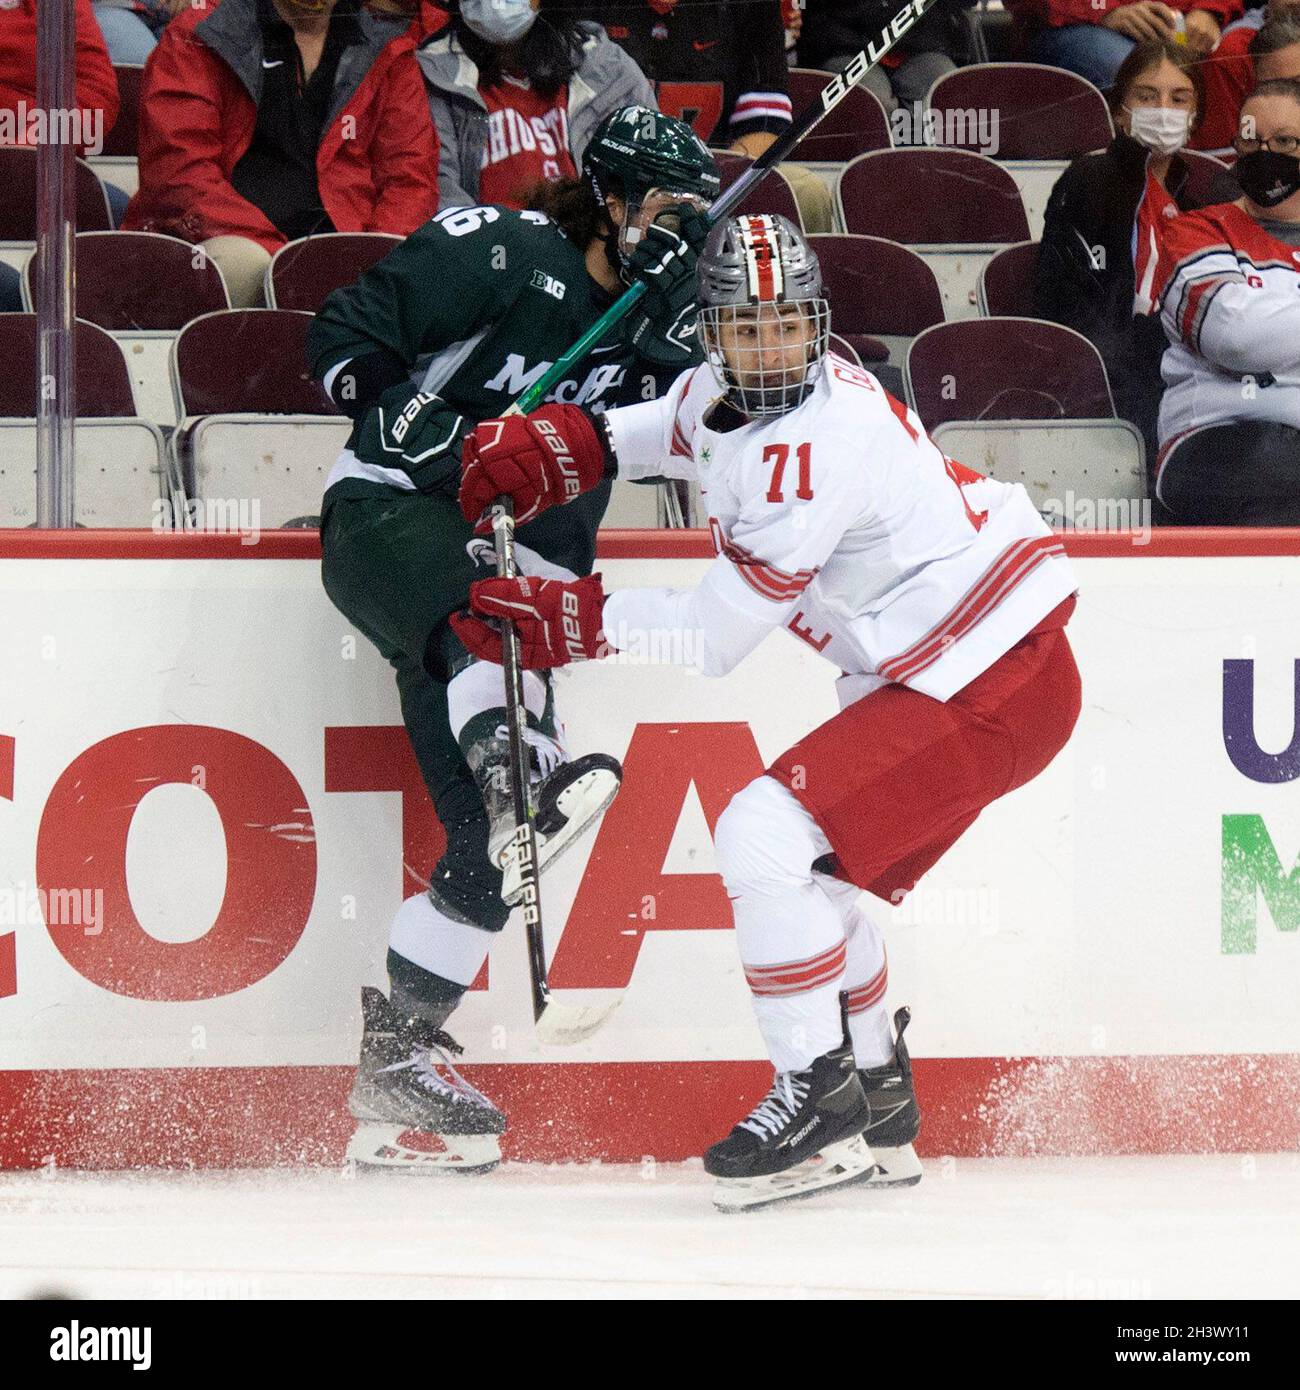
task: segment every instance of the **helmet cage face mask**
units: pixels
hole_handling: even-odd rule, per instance
[[[828,347],[831,311],[824,297],[790,302],[764,301],[747,305],[707,305],[699,309],[699,323],[707,358],[725,389],[728,401],[749,418],[783,415],[800,405],[815,388]]]

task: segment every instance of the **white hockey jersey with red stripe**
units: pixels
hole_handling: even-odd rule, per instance
[[[1160,282],[1155,291],[1170,344],[1161,363],[1166,387],[1158,417],[1163,459],[1171,445],[1192,429],[1242,420],[1270,421],[1300,427],[1300,247],[1285,244],[1234,204],[1220,204],[1173,218],[1161,228]]]
[[[1061,541],[1038,514],[1023,487],[989,480],[944,457],[913,414],[867,373],[832,353],[808,398],[793,412],[726,430],[709,427],[724,422],[710,411],[723,392],[709,365],[683,374],[663,398],[606,413],[621,477],[667,476],[698,479],[718,555],[696,590],[628,589],[610,594],[604,612],[605,635],[620,650],[666,651],[683,642],[690,648],[677,657],[707,674],[726,673],[773,628],[782,625],[842,669],[841,700],[845,704],[888,682],[898,682],[945,701],[985,670],[1078,587]]]

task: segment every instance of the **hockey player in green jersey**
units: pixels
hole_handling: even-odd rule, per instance
[[[566,451],[573,415],[654,397],[695,360],[695,258],[708,230],[702,211],[719,191],[712,157],[685,124],[642,107],[625,107],[603,121],[583,154],[583,178],[539,186],[529,211],[492,206],[446,208],[355,283],[329,296],[310,329],[311,370],[355,426],[329,478],[322,509],[323,583],[332,601],[394,667],[405,725],[448,844],[425,892],[403,902],[391,926],[388,957],[390,996],[364,989],[362,1057],[348,1105],[359,1124],[348,1153],[358,1164],[419,1170],[492,1168],[498,1160],[505,1115],[456,1071],[447,1053],[460,1050],[443,1030],[509,916],[499,857],[513,829],[502,668],[470,658],[446,622],[467,603],[470,582],[493,572],[491,543],[476,537],[457,505],[461,440],[480,420],[498,416],[592,325],[636,276],[649,288],[634,313],[551,391],[539,414],[580,498],[535,519],[518,516],[518,560],[525,573],[586,575],[594,564],[596,533],[610,496],[604,457]],[[621,768],[604,754],[571,759],[561,739],[547,682],[528,671],[524,686],[542,869],[594,819],[617,791]],[[408,1129],[437,1135],[441,1145],[402,1143]]]

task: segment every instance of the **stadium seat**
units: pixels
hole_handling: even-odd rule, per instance
[[[1085,79],[1063,69],[1036,63],[986,63],[962,68],[940,76],[929,89],[926,106],[938,119],[937,142],[945,146],[982,152],[1003,160],[1070,159],[1108,145],[1114,133],[1108,106],[1101,92]],[[980,143],[975,113],[988,113],[985,133],[994,147],[986,148]],[[992,114],[997,114],[996,131],[991,125]]]
[[[939,287],[931,269],[921,257],[907,247],[883,238],[851,234],[824,234],[808,238],[819,259],[836,332],[845,335],[864,361],[882,360],[869,345],[862,353],[859,340],[879,340],[886,347],[888,360],[901,370],[907,345],[917,333],[945,319]]]
[[[315,313],[332,290],[352,283],[363,273],[401,243],[401,237],[379,233],[325,233],[293,241],[278,249],[267,269],[265,280],[266,301],[270,307]]]
[[[1022,484],[1046,519],[1071,530],[1122,529],[1145,524],[1146,516],[1140,505],[1147,499],[1143,441],[1139,430],[1127,420],[1040,420],[952,422],[935,427],[932,438],[945,454],[986,475],[1005,482]]]
[[[867,153],[851,161],[840,174],[836,195],[840,219],[847,232],[887,238],[909,245],[983,245],[1023,241],[1029,236],[1024,210],[1014,179],[993,160],[966,151],[908,148]]]
[[[100,156],[108,158],[137,158],[143,65],[129,64],[114,64],[119,96],[119,109],[116,121],[105,137]]]
[[[78,316],[109,330],[122,333],[174,332],[199,315],[230,307],[224,278],[218,266],[187,241],[165,235],[128,231],[80,232],[76,238],[76,309]],[[34,303],[36,264],[34,256],[24,269],[24,286],[29,304]]]
[[[1034,317],[1032,286],[1039,253],[1039,242],[1026,241],[1001,249],[985,264],[979,275],[977,295],[980,314],[985,317]]]
[[[1197,204],[1203,206],[1213,203],[1233,201],[1240,196],[1230,165],[1218,158],[1206,153],[1184,149],[1179,152],[1179,157],[1188,165],[1189,173],[1187,192]]]
[[[836,190],[837,213],[846,232],[886,238],[913,246],[936,274],[948,319],[974,317],[977,312],[975,296],[979,270],[999,246],[1029,239],[1028,222],[1016,183],[1009,172],[987,157],[965,151],[917,148],[870,152],[850,162],[840,174]]]
[[[743,199],[732,215],[755,214],[782,214],[802,230],[803,223],[792,189],[778,170],[771,170],[756,188]],[[752,161],[742,155],[716,150],[712,150],[721,180],[721,189],[729,188],[749,167]]]
[[[171,370],[178,424],[170,456],[173,492],[184,499],[217,500],[252,499],[258,504],[260,527],[279,527],[316,513],[327,475],[350,432],[351,423],[306,372],[306,336],[311,314],[281,309],[245,309],[210,313],[192,321],[179,333],[172,347]]]
[[[1115,411],[1104,364],[1094,345],[1073,329],[1028,318],[985,318],[937,325],[919,334],[908,351],[905,373],[907,399],[929,430],[950,420],[981,421],[1040,419],[1114,419]]]
[[[863,357],[854,344],[844,337],[833,332],[829,337],[829,350],[844,358],[854,365],[861,368],[865,365]],[[873,361],[886,360],[873,351],[867,360]],[[878,344],[878,348],[884,348],[884,344]],[[868,338],[868,343],[875,341]]]
[[[0,146],[0,186],[6,190],[0,202],[0,241],[35,241],[37,225],[37,150],[26,147]],[[75,160],[75,212],[77,229],[82,231],[109,230],[112,226],[108,201],[104,188],[94,171],[84,159]]]
[[[847,161],[865,152],[890,148],[892,143],[888,116],[878,98],[864,87],[853,86],[836,106],[795,148],[792,158],[801,162]],[[810,69],[792,68],[788,74],[790,99],[796,116],[815,101],[835,74]]]
[[[75,334],[76,401],[74,507],[77,524],[89,526],[144,527],[155,523],[159,501],[166,495],[162,435],[155,425],[137,417],[130,379],[121,350],[108,333],[94,324],[78,319]],[[34,314],[0,314],[0,358],[7,366],[0,378],[0,526],[28,526],[36,521],[36,432],[38,364],[38,326]]]

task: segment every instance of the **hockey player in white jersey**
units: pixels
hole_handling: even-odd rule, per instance
[[[744,972],[776,1075],[770,1092],[704,1157],[721,1209],[755,1208],[847,1182],[910,1183],[921,1177],[912,1144],[919,1122],[899,1010],[895,1037],[886,1006],[887,969],[883,934],[862,905],[861,889],[896,904],[993,800],[1037,775],[1067,741],[1080,709],[1079,677],[1064,631],[1077,586],[1063,547],[1020,488],[986,479],[943,456],[913,414],[870,375],[827,350],[830,320],[816,258],[801,234],[781,217],[745,216],[716,224],[700,259],[700,321],[708,362],[680,376],[667,397],[594,416],[551,408],[540,432],[527,417],[483,423],[465,443],[460,502],[469,517],[506,492],[523,516],[572,497],[605,476],[697,478],[718,555],[695,590],[634,589],[605,594],[598,574],[573,581],[486,579],[472,588],[472,612],[452,620],[469,650],[499,661],[501,617],[517,624],[524,664],[542,669],[620,651],[668,654],[710,676],[728,672],[777,626],[810,645],[840,670],[841,713],[809,734],[734,797],[715,826],[716,859],[731,900]]]

